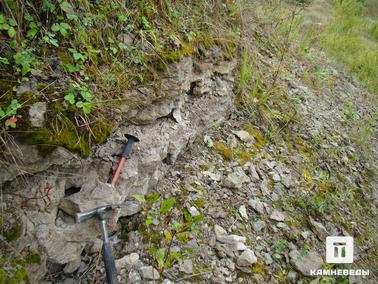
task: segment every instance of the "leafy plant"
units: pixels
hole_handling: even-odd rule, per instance
[[[21,71],[22,76],[24,76],[33,70],[32,68],[36,65],[37,65],[38,61],[34,55],[33,54],[34,49],[30,48],[31,49],[26,49],[16,53],[14,56],[15,64],[16,64],[16,68]]]
[[[67,36],[69,31],[70,31],[71,27],[68,23],[62,22],[60,23],[56,23],[52,25],[51,30],[55,32],[60,32],[60,34],[64,37],[66,37]]]
[[[198,232],[196,224],[203,220],[203,215],[192,216],[186,208],[175,198],[166,199],[160,202],[160,194],[154,193],[146,198],[140,195],[135,195],[134,198],[142,204],[145,220],[141,228],[148,245],[147,249],[152,263],[159,273],[160,279],[162,279],[165,270],[170,268],[176,263],[181,263],[185,256],[181,253],[171,251],[172,247],[175,243],[180,244],[184,244],[189,241],[190,235]]]
[[[83,53],[80,53],[80,52],[73,48],[71,48],[67,49],[71,52],[75,60],[76,61],[80,61],[84,62],[87,60],[87,56]]]
[[[8,36],[11,38],[15,37],[17,34],[16,28],[17,24],[16,20],[12,19],[6,19],[6,17],[4,15],[0,14],[0,30],[7,31]]]
[[[80,81],[79,83],[77,82],[72,82],[70,87],[71,91],[67,93],[64,97],[64,98],[70,105],[74,105],[78,108],[82,110],[85,114],[87,114],[91,113],[92,107],[92,95],[86,83]]]

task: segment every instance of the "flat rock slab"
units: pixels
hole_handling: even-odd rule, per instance
[[[88,184],[84,185],[80,191],[63,199],[60,204],[59,208],[66,212],[68,214],[73,215],[79,212],[83,212],[88,211],[100,206],[112,204],[117,204],[121,203],[121,197],[117,191],[109,184],[98,181],[94,185]]]
[[[323,263],[322,259],[317,252],[313,251],[311,251],[307,253],[302,253],[297,250],[294,250],[290,252],[290,262],[296,270],[300,272],[304,275],[307,276],[311,276],[310,271],[315,269],[316,270],[321,268]]]

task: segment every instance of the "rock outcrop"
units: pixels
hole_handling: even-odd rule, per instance
[[[162,77],[161,88],[162,98],[151,102],[145,107],[139,110],[131,110],[126,113],[119,126],[103,145],[98,145],[88,159],[82,159],[59,147],[48,157],[41,157],[34,146],[19,145],[20,156],[19,165],[10,165],[1,169],[0,176],[0,184],[8,180],[4,196],[7,208],[14,208],[21,204],[25,205],[14,214],[22,216],[22,233],[16,245],[21,250],[31,243],[39,243],[42,259],[40,271],[31,281],[38,281],[46,270],[45,263],[68,266],[66,271],[71,271],[81,265],[77,261],[84,249],[100,235],[98,220],[90,220],[76,225],[72,216],[77,212],[81,212],[103,204],[116,204],[131,200],[134,194],[146,194],[149,189],[153,188],[170,167],[174,164],[179,154],[206,129],[224,120],[230,113],[233,108],[233,71],[236,66],[234,61],[216,61],[210,56],[201,62],[187,56],[180,62],[171,65]],[[106,184],[110,173],[115,170],[123,145],[124,137],[127,133],[135,135],[141,140],[133,149],[131,157],[127,162],[115,188]],[[135,214],[140,209],[134,204],[130,208],[114,211],[109,218],[110,231],[114,231],[119,216]],[[151,268],[141,268],[142,279],[156,279],[157,274],[150,275]],[[41,125],[42,120],[35,115],[35,124]],[[28,177],[24,174],[35,174]],[[152,90],[143,90],[148,93]]]

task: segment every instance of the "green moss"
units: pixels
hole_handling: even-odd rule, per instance
[[[167,63],[171,63],[178,62],[180,61],[182,56],[188,56],[194,54],[195,50],[195,46],[192,44],[185,44],[179,49],[173,49],[170,47],[164,50],[161,54],[161,58]]]
[[[8,92],[12,91],[13,87],[13,84],[11,82],[4,80],[0,80],[0,94],[1,96]]]
[[[33,254],[28,254],[25,258],[25,263],[30,264],[34,263],[36,264],[40,264],[41,262],[41,258],[40,254],[36,253],[31,253]]]
[[[266,144],[267,143],[263,135],[260,130],[255,127],[251,125],[248,125],[244,127],[244,130],[248,132],[251,136],[253,136],[256,142],[253,147],[256,152],[260,151]]]
[[[90,152],[90,146],[88,140],[84,137],[85,133],[79,133],[75,126],[67,116],[61,111],[62,109],[57,102],[49,107],[46,116],[46,123],[48,123],[45,127],[39,128],[35,128],[31,126],[29,121],[25,120],[18,129],[11,132],[15,138],[23,143],[30,145],[36,145],[41,155],[44,156],[51,154],[57,146],[62,146],[85,157],[89,156]],[[23,116],[27,118],[27,115]]]
[[[9,281],[8,284],[17,284],[25,280],[27,280],[27,275],[26,271],[24,267],[20,267]]]
[[[65,66],[67,64],[73,64],[73,62],[72,58],[69,53],[69,52],[65,50],[67,49],[60,49],[60,51],[58,53],[59,58],[63,66]]]
[[[6,284],[7,277],[7,273],[1,268],[0,269],[0,284]]]
[[[4,236],[7,241],[12,241],[16,240],[21,236],[22,232],[22,225],[18,223],[14,223],[11,228],[10,228],[5,231],[4,232]]]
[[[252,265],[252,273],[255,274],[265,275],[266,273],[266,269],[264,265],[259,262],[258,262]]]
[[[215,143],[214,141],[214,149],[222,154],[222,155],[226,160],[231,161],[233,158],[234,153],[233,152],[232,148],[231,148],[224,144],[216,141]]]
[[[192,202],[199,208],[204,208],[206,203],[205,197],[204,199],[203,197],[201,198],[196,199]]]
[[[111,125],[104,120],[101,120],[97,123],[96,123],[92,130],[94,136],[94,140],[96,144],[100,144],[104,143],[107,138],[108,138],[112,131],[112,129]]]
[[[208,171],[209,169],[209,164],[205,163],[206,164],[202,164],[201,167],[204,171]]]

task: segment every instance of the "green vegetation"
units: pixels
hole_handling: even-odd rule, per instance
[[[233,56],[235,45],[235,35],[237,16],[234,5],[229,4],[225,5],[215,4],[211,1],[148,1],[144,0],[132,1],[94,1],[82,0],[73,2],[62,0],[28,1],[3,1],[0,13],[0,36],[3,43],[0,49],[0,130],[8,132],[21,140],[27,134],[26,143],[42,145],[42,151],[60,144],[87,157],[91,145],[104,141],[114,125],[116,109],[123,105],[123,109],[129,109],[135,105],[147,104],[144,97],[131,99],[127,97],[126,90],[131,90],[141,85],[145,85],[156,91],[156,97],[164,96],[158,92],[160,80],[159,72],[166,69],[167,64],[178,61],[184,56],[202,54],[204,50],[214,45],[220,45],[228,56]],[[28,120],[28,108],[31,104],[41,101],[47,103],[46,124],[43,130],[31,126]],[[105,134],[95,133],[94,128],[105,128]],[[56,128],[56,120],[49,119],[59,117],[58,128],[64,128],[63,133]]]
[[[184,258],[186,257],[185,253],[191,253],[191,248],[182,247],[180,252],[172,251],[173,244],[183,246],[190,240],[190,235],[198,233],[197,223],[203,220],[203,215],[192,216],[186,207],[183,201],[178,198],[170,198],[161,201],[160,195],[155,192],[146,198],[140,195],[133,196],[143,205],[142,213],[144,220],[139,229],[143,236],[147,244],[147,249],[152,265],[158,270],[160,278],[159,283],[164,279],[164,271],[170,268],[176,263],[182,263]]]
[[[41,255],[36,251],[32,251],[27,247],[20,251],[13,246],[13,242],[19,239],[22,233],[22,222],[20,218],[17,218],[8,212],[4,212],[2,216],[0,216],[0,229],[3,233],[0,239],[0,248],[1,252],[0,259],[0,284],[11,284],[23,283],[28,280],[28,277],[26,269],[28,265],[41,263]]]
[[[364,1],[350,0],[345,1],[335,1],[335,11],[333,16],[323,32],[319,38],[319,45],[323,48],[339,61],[347,66],[351,72],[357,76],[359,80],[369,88],[373,93],[378,94],[378,28],[378,24],[377,19],[373,20],[366,16],[366,8]]]

